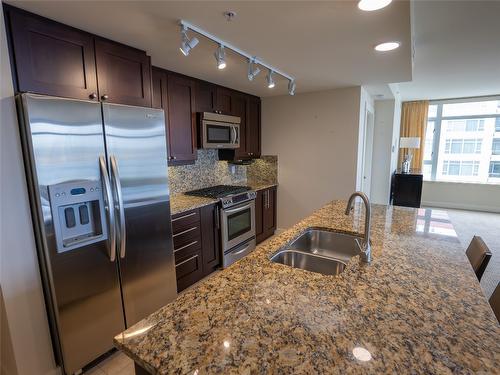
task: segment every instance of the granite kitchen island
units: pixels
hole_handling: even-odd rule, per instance
[[[341,232],[363,233],[364,214],[360,204],[356,204],[353,214],[344,216],[346,201],[334,201],[283,233],[261,244],[252,254],[182,294],[173,302],[114,338],[115,345],[135,361],[139,373],[163,374],[254,373],[267,374],[271,373],[406,374],[497,373],[500,366],[500,327],[482,291],[465,253],[443,211],[372,205],[372,226],[371,237],[373,261],[370,266],[360,262],[358,255],[352,258],[339,276],[327,276],[273,263],[268,257],[309,227],[319,227]]]

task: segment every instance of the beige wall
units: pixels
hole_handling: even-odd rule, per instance
[[[422,200],[422,204],[426,206],[437,207],[462,209],[483,211],[492,212],[500,212],[500,185],[460,183],[425,181],[423,185]]]
[[[0,360],[2,371],[10,375],[42,375],[59,373],[54,362],[47,320],[33,235],[18,129],[5,33],[4,19],[0,16],[0,117],[0,167],[0,207],[1,211],[0,222],[1,231],[0,240],[0,284],[3,297],[1,312],[1,341],[2,347]]]
[[[278,155],[278,228],[286,228],[294,224],[332,199],[346,199],[356,188],[358,153],[358,143],[361,87],[343,89],[276,97],[264,98],[262,102],[262,153]]]

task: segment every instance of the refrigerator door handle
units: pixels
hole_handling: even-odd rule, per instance
[[[118,239],[120,251],[119,252],[121,258],[125,258],[126,244],[126,234],[125,215],[124,211],[123,198],[116,157],[112,154],[110,158],[113,187],[116,194],[115,206],[118,216],[119,228],[119,232]]]
[[[104,189],[103,195],[105,203],[105,211],[107,215],[109,239],[108,244],[108,250],[110,261],[114,262],[116,258],[116,233],[115,226],[116,228],[115,217],[113,199],[108,173],[107,171],[105,157],[100,155],[99,159],[100,171],[102,180],[102,184]]]

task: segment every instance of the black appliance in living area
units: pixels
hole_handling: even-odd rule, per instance
[[[248,254],[255,249],[256,245],[255,214],[255,206],[256,192],[247,186],[219,185],[191,191],[184,193],[188,195],[219,199],[219,206],[217,220],[221,229],[221,242],[223,253],[223,267],[225,268]]]

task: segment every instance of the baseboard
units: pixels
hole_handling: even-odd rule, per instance
[[[449,202],[442,202],[422,201],[421,205],[427,207],[447,208],[452,209],[460,209],[474,211],[490,212],[495,213],[500,213],[500,207],[468,204]]]

